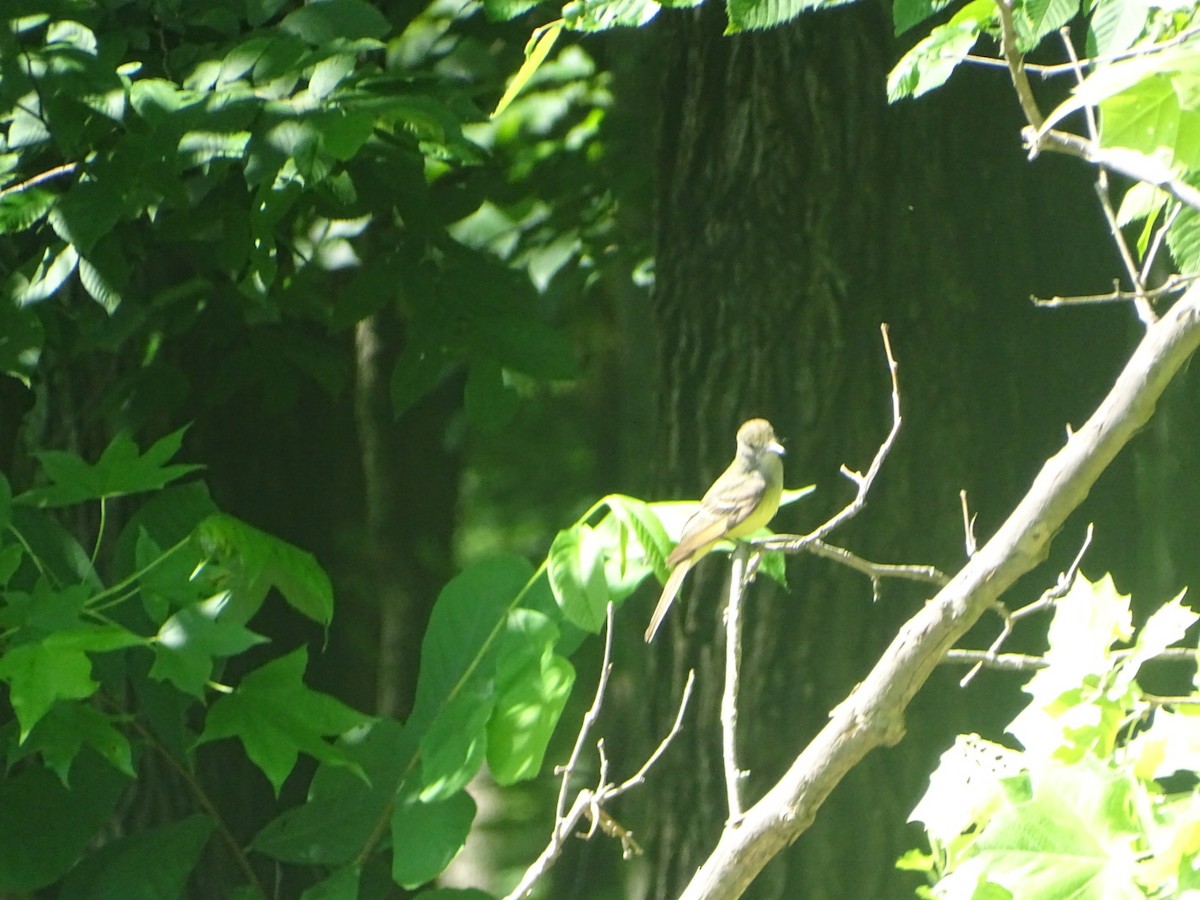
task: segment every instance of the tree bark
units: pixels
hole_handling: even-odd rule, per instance
[[[877,325],[888,320],[900,368],[906,425],[864,514],[833,540],[880,561],[933,563],[953,572],[965,556],[958,490],[967,489],[982,541],[1023,490],[1069,420],[1082,418],[1108,381],[1097,361],[1117,357],[1126,316],[1112,312],[1087,319],[1088,343],[1080,345],[1079,318],[1038,315],[1026,298],[1064,280],[1076,291],[1110,275],[1086,173],[1061,166],[1028,167],[1019,150],[1019,113],[1005,80],[968,72],[931,102],[888,108],[882,91],[894,52],[883,15],[866,7],[814,15],[769,33],[723,37],[721,10],[705,8],[675,18],[667,42],[658,168],[655,318],[659,341],[660,485],[664,496],[698,497],[732,453],[735,427],[749,416],[766,415],[786,442],[787,486],[818,483],[814,497],[778,514],[775,530],[804,532],[842,504],[852,490],[836,469],[865,467],[889,425],[888,380]],[[789,590],[778,591],[759,578],[747,602],[740,736],[750,804],[826,721],[827,711],[861,679],[903,622],[933,591],[892,583],[874,605],[868,581],[821,559],[789,561]],[[894,859],[920,839],[903,826],[939,753],[959,730],[988,730],[1012,716],[1001,702],[970,719],[965,713],[995,681],[978,678],[971,693],[956,688],[957,673],[937,673],[910,711],[909,740],[851,772],[805,837],[759,878],[753,895],[817,898],[899,896],[912,891],[914,879],[893,871]],[[647,813],[654,897],[675,897],[713,845],[725,818],[717,715],[721,686],[719,589],[729,565],[710,559],[693,574],[666,626],[647,681],[660,687],[648,708],[648,735],[666,719],[688,668],[698,666],[698,709],[669,771],[650,789],[656,801]],[[1051,228],[1060,217],[1079,225],[1051,251]]]

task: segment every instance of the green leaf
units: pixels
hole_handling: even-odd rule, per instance
[[[361,873],[361,868],[357,865],[348,865],[336,871],[326,879],[306,889],[300,896],[300,900],[356,900],[360,897],[359,888]]]
[[[1138,632],[1133,652],[1118,663],[1116,684],[1120,689],[1128,686],[1136,677],[1143,664],[1161,653],[1173,644],[1183,639],[1186,631],[1199,620],[1200,616],[1181,603],[1185,590],[1155,611]]]
[[[351,862],[368,840],[376,824],[384,814],[415,755],[417,747],[413,731],[390,719],[380,719],[349,733],[339,742],[343,752],[367,775],[367,781],[343,767],[322,764],[313,778],[303,805],[286,811],[269,823],[253,838],[252,849],[284,862],[306,865],[338,866]]]
[[[266,774],[277,795],[301,752],[329,765],[340,765],[364,775],[361,768],[342,747],[328,743],[324,737],[342,734],[367,722],[367,717],[328,695],[313,691],[304,685],[302,679],[307,663],[307,650],[301,648],[250,673],[232,693],[217,700],[210,708],[198,744],[235,736],[243,745],[249,758]]]
[[[892,12],[894,27],[894,34],[898,36],[917,24],[950,5],[950,0],[897,0],[893,3]]]
[[[89,465],[74,453],[63,451],[42,451],[35,454],[51,484],[46,487],[32,489],[16,498],[18,502],[29,505],[57,507],[71,505],[85,501],[155,490],[202,467],[197,465],[181,464],[167,465],[167,461],[178,452],[186,427],[165,436],[140,455],[128,433],[122,432],[115,437],[94,465]]]
[[[515,389],[507,383],[502,369],[495,361],[484,358],[472,360],[464,391],[464,407],[468,417],[477,427],[486,432],[496,432],[512,421],[519,404],[519,398]]]
[[[517,17],[537,5],[537,0],[484,0],[484,10],[487,17],[493,21],[508,21]]]
[[[1017,27],[1020,49],[1027,52],[1033,49],[1046,35],[1056,31],[1071,21],[1079,11],[1079,0],[1025,0],[1024,5],[1018,7],[1020,15],[1014,16],[1014,23]]]
[[[1022,756],[1019,752],[971,734],[958,736],[953,746],[942,754],[938,766],[932,774],[927,790],[910,815],[908,822],[922,822],[930,839],[937,844],[949,845],[962,834],[976,829],[978,825],[987,823],[995,813],[1008,806],[1008,793],[1004,783],[1017,778],[1023,770]]]
[[[640,27],[653,19],[661,7],[655,0],[572,0],[563,6],[563,19],[566,27],[576,31],[592,32],[606,30],[616,27]]]
[[[129,781],[106,764],[86,753],[78,759],[72,788],[68,789],[46,768],[26,765],[0,779],[0,891],[23,893],[49,886],[76,864],[103,824],[108,821]]]
[[[0,471],[0,531],[8,527],[11,521],[12,505],[12,493],[10,484],[5,474]]]
[[[162,79],[147,78],[134,81],[129,90],[131,105],[138,115],[154,124],[161,124],[180,111],[196,106],[205,100],[206,94],[199,91],[181,89],[173,82]]]
[[[1121,53],[1130,48],[1147,26],[1147,11],[1144,6],[1124,0],[1097,0],[1089,24],[1086,45],[1086,54],[1090,57],[1105,57]]]
[[[1136,882],[1137,856],[1134,848],[1135,828],[1131,818],[1130,781],[1122,773],[1104,770],[1101,763],[1092,761],[1076,766],[1056,766],[1031,773],[1032,797],[998,814],[976,839],[971,858],[984,877],[1022,898],[1094,897],[1106,900],[1143,900],[1145,895]]]
[[[230,621],[245,623],[256,612],[270,587],[277,588],[288,604],[305,616],[326,627],[332,618],[334,605],[331,581],[312,555],[284,541],[226,514],[216,514],[205,519],[196,529],[196,538],[205,554],[219,563],[231,576],[231,605],[224,611]]]
[[[68,531],[61,524],[40,511],[21,506],[15,506],[12,510],[12,523],[42,570],[59,583],[85,585],[100,590],[102,586],[88,554]]]
[[[997,14],[992,0],[973,0],[947,23],[936,27],[901,58],[888,76],[887,83],[888,102],[893,103],[907,96],[917,97],[942,85],[971,51],[983,30],[993,24]]]
[[[77,250],[70,244],[63,242],[53,242],[47,245],[39,259],[23,266],[12,274],[7,285],[7,292],[19,306],[37,303],[55,294],[74,272],[79,258]]]
[[[424,803],[412,796],[397,804],[391,820],[392,850],[392,875],[395,882],[408,890],[417,887],[439,875],[459,852],[464,844],[476,811],[475,802],[463,791],[439,802]]]
[[[1179,272],[1184,275],[1200,274],[1200,213],[1188,206],[1182,206],[1171,228],[1167,234],[1167,243]],[[1196,289],[1194,285],[1188,293]]]
[[[489,680],[494,672],[494,648],[506,625],[508,610],[516,605],[533,573],[529,563],[521,557],[501,556],[482,561],[464,570],[443,588],[433,609],[422,644],[421,663],[410,727],[425,730],[443,708],[463,689]]]
[[[319,100],[326,98],[354,71],[356,58],[354,54],[344,53],[338,53],[326,58],[316,64],[309,79],[309,91],[313,97]]]
[[[436,386],[448,373],[451,360],[442,348],[424,345],[414,340],[398,358],[390,380],[390,390],[394,416],[399,417]]]
[[[487,757],[490,775],[501,785],[507,785],[536,776],[541,769],[546,749],[574,683],[575,670],[569,661],[552,651],[558,639],[558,629],[546,616],[531,610],[519,609],[511,612],[497,670],[495,710],[487,726]]]
[[[573,348],[561,331],[540,320],[526,316],[504,315],[482,320],[475,341],[477,352],[496,359],[503,366],[542,380],[566,380],[578,378],[578,365]]]
[[[387,19],[374,7],[362,0],[319,0],[296,9],[286,15],[278,27],[282,30],[292,34],[312,45],[326,45],[339,38],[351,40],[365,38],[381,39],[391,31],[391,26]]]
[[[50,213],[49,220],[55,231],[64,241],[75,246],[80,253],[86,256],[100,238],[109,233],[120,219],[122,211],[121,198],[112,183],[106,180],[76,182],[58,201]]]
[[[182,609],[166,620],[160,628],[154,645],[155,661],[150,673],[151,677],[169,681],[181,690],[202,700],[216,659],[236,655],[267,639],[248,630],[239,623],[221,620],[220,615],[228,600],[228,592],[224,592]]]
[[[802,12],[812,9],[819,9],[842,5],[854,0],[726,0],[728,23],[725,31],[727,35],[749,30],[756,30],[770,28],[793,20]]]
[[[46,765],[55,772],[64,786],[68,786],[72,764],[85,746],[90,747],[117,770],[132,778],[136,776],[133,766],[131,746],[124,734],[115,727],[113,719],[91,705],[77,702],[61,702],[55,704],[33,729],[25,741],[9,758],[10,765],[19,759],[39,753]]]
[[[121,837],[106,843],[95,852],[85,857],[68,875],[58,896],[59,900],[95,900],[99,898],[163,898],[184,896],[189,877],[196,866],[213,830],[213,823],[207,815],[197,814],[181,820]]]
[[[605,621],[607,607],[610,597],[604,566],[603,543],[595,538],[593,529],[585,524],[579,524],[559,532],[552,543],[547,559],[549,580],[557,601],[566,618],[579,627],[592,633],[598,633]]]
[[[1097,693],[1093,703],[1065,702],[1062,697],[1078,698],[1080,691],[1108,673],[1113,664],[1112,649],[1115,642],[1129,640],[1133,632],[1129,596],[1117,592],[1110,575],[1094,583],[1078,574],[1068,593],[1056,602],[1054,616],[1049,627],[1049,647],[1044,657],[1048,665],[1035,673],[1023,689],[1033,699],[1009,726],[1008,731],[1017,738],[1033,758],[1052,757],[1075,743],[1072,733],[1079,729],[1109,730],[1113,725],[1103,714],[1114,715],[1115,701],[1103,700],[1106,710],[1096,704],[1104,699]]]
[[[113,279],[106,274],[87,258],[80,258],[78,271],[81,283],[89,295],[110,315],[114,313],[122,300],[121,294]]]
[[[0,196],[0,234],[20,232],[26,230],[44,218],[55,206],[57,195],[51,191],[35,187]]]
[[[9,649],[0,659],[0,679],[9,683],[9,700],[20,724],[20,741],[24,741],[34,727],[57,701],[88,698],[100,687],[92,678],[91,662],[84,650],[76,646],[65,646],[53,635],[44,641],[20,645]]]
[[[419,796],[425,804],[444,799],[459,792],[478,772],[486,753],[487,724],[494,708],[495,696],[491,683],[481,681],[457,692],[443,707],[421,738],[422,777],[424,786]]]
[[[18,379],[28,387],[31,382],[30,377],[37,367],[45,337],[43,326],[34,308],[17,306],[5,297],[0,299],[0,374],[8,374]]]

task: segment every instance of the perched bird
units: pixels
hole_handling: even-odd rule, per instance
[[[703,496],[698,509],[685,523],[679,543],[666,560],[672,568],[645,634],[645,641],[651,641],[680,589],[687,572],[722,539],[734,539],[751,533],[768,524],[778,509],[783,487],[782,456],[785,451],[776,439],[772,426],[764,419],[752,419],[741,425],[737,433],[737,452],[734,460]]]

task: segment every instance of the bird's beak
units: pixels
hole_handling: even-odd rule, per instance
[[[777,441],[773,440],[768,444],[767,449],[768,451],[777,453],[781,456],[786,454],[785,448]]]

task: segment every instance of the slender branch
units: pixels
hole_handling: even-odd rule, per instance
[[[32,177],[18,184],[0,190],[0,199],[29,189],[50,180],[70,174],[76,171],[78,163],[72,162],[57,166]]]
[[[978,547],[977,540],[974,532],[975,516],[970,513],[967,493],[966,489],[960,489],[960,501],[963,519],[964,535],[966,557],[969,559],[975,555]]]
[[[1107,169],[1097,166],[1095,189],[1113,240],[1133,288],[1133,304],[1140,321],[1146,326],[1156,320],[1156,315],[1145,294],[1145,284],[1117,219],[1116,211],[1113,207]],[[1059,29],[1059,35],[1074,73],[1078,85],[1082,85],[1085,75],[1071,39],[1069,29],[1065,27]],[[1095,109],[1092,104],[1086,104],[1083,108],[1088,137],[1094,144],[1099,142],[1099,130]]]
[[[1102,148],[1082,137],[1055,129],[1039,134],[1035,128],[1027,127],[1022,132],[1031,160],[1044,150],[1071,155],[1114,172],[1157,187],[1187,206],[1200,211],[1200,191],[1173,175],[1171,168],[1166,163],[1145,154],[1123,147]]]
[[[732,555],[729,595],[724,617],[726,630],[725,676],[721,703],[722,749],[729,822],[736,822],[742,815],[741,785],[746,773],[740,769],[737,759],[737,732],[739,677],[741,658],[741,600],[745,590],[750,547],[743,542],[739,542]]]
[[[614,606],[611,601],[607,604],[604,647],[601,667],[592,704],[584,714],[576,740],[566,764],[557,771],[561,774],[560,786],[556,808],[556,815],[559,820],[565,816],[567,797],[570,783],[575,771],[587,738],[599,715],[611,671],[611,653],[614,628]]]
[[[998,653],[987,650],[959,649],[955,648],[947,652],[941,662],[946,665],[970,664],[1000,671],[1035,671],[1049,666],[1049,661],[1042,656],[1014,653]],[[1166,649],[1152,657],[1147,658],[1146,662],[1172,662],[1195,663],[1197,656],[1195,648],[1177,647]],[[1132,654],[1133,649],[1114,651],[1114,658],[1120,659]]]
[[[863,558],[846,549],[817,540],[807,545],[806,549],[815,555],[834,560],[869,577],[875,586],[882,578],[894,578],[938,585],[944,585],[949,581],[949,577],[932,565],[878,563]]]
[[[1014,0],[995,0],[999,13],[1001,28],[1001,47],[1020,106],[1028,123],[1035,128],[1040,129],[1044,119],[1038,107],[1026,74],[1024,60],[1017,46],[1016,34],[1012,14]]]
[[[808,534],[801,536],[777,536],[753,543],[757,546],[792,553],[797,553],[822,540],[834,530],[859,513],[865,506],[868,493],[894,443],[902,422],[898,378],[898,366],[893,355],[887,323],[880,326],[891,382],[891,400],[893,419],[891,429],[879,447],[865,475],[843,465],[839,471],[855,484],[857,489],[854,498],[832,517]]]
[[[1154,54],[1181,45],[1200,33],[1200,24],[1184,30],[1165,41],[1154,44],[1141,46],[1122,52],[1093,57],[1085,57],[1078,60],[1081,66],[1096,66]],[[1073,73],[1076,69],[1074,63],[1048,64],[1033,64],[1025,61],[1022,66],[1026,72],[1031,72],[1045,78]],[[987,66],[1007,68],[1009,64],[1005,59],[968,54],[964,58],[965,62]]]
[[[986,653],[994,657],[1012,632],[1014,624],[1022,619],[1051,606],[1068,593],[1076,578],[1080,566],[1094,536],[1094,524],[1089,522],[1080,548],[1070,567],[1059,575],[1054,586],[1044,591],[1038,599],[1011,613],[999,601],[995,605],[1003,620],[1002,630],[992,642]],[[982,666],[980,661],[960,681],[960,686],[966,687],[978,673]]]
[[[603,739],[597,740],[600,768],[597,786],[592,789],[581,789],[567,809],[566,798],[585,745],[602,707],[612,666],[611,656],[614,627],[614,605],[610,602],[607,607],[604,655],[592,705],[585,714],[567,763],[557,770],[561,777],[555,820],[548,843],[504,900],[515,900],[527,896],[560,856],[566,843],[584,817],[589,819],[589,827],[582,837],[589,838],[598,830],[621,841],[626,857],[640,854],[641,850],[630,831],[622,826],[602,808],[604,804],[643,783],[648,772],[678,735],[694,684],[694,672],[689,672],[674,722],[670,730],[634,775],[617,786],[608,782],[608,762]]]
[[[831,715],[829,721],[772,788],[732,827],[725,828],[717,845],[680,896],[685,900],[739,897],[771,858],[795,841],[810,826],[824,801],[850,770],[874,747],[896,744],[904,735],[904,710],[947,653],[1016,580],[1044,559],[1049,543],[1125,444],[1147,423],[1162,392],[1200,344],[1200,289],[1192,288],[1146,332],[1111,389],[1090,418],[1041,469],[1028,492],[998,530],[935,597],[929,601],[904,625],[873,669]]]
[[[1170,211],[1156,230],[1153,238],[1147,248],[1141,271],[1141,275],[1143,284],[1148,280],[1151,269],[1155,262],[1168,233],[1182,209],[1181,205],[1177,203],[1171,205]],[[1181,276],[1174,274],[1167,279],[1167,283],[1177,280],[1194,279],[1196,275]],[[1153,299],[1153,292],[1147,294]]]
[[[1062,297],[1041,298],[1031,295],[1030,300],[1036,306],[1050,308],[1078,305],[1109,303],[1128,303],[1136,298],[1137,293],[1120,290],[1118,283],[1114,281],[1113,291],[1102,294],[1080,295]],[[1155,300],[1184,290],[1200,276],[1194,274],[1186,275],[1172,274],[1159,287],[1141,292],[1142,296],[1150,300]],[[1156,233],[1155,242],[1174,219],[1173,214]],[[1180,208],[1177,204],[1172,213],[1177,214]],[[1146,258],[1150,258],[1149,251]]]

